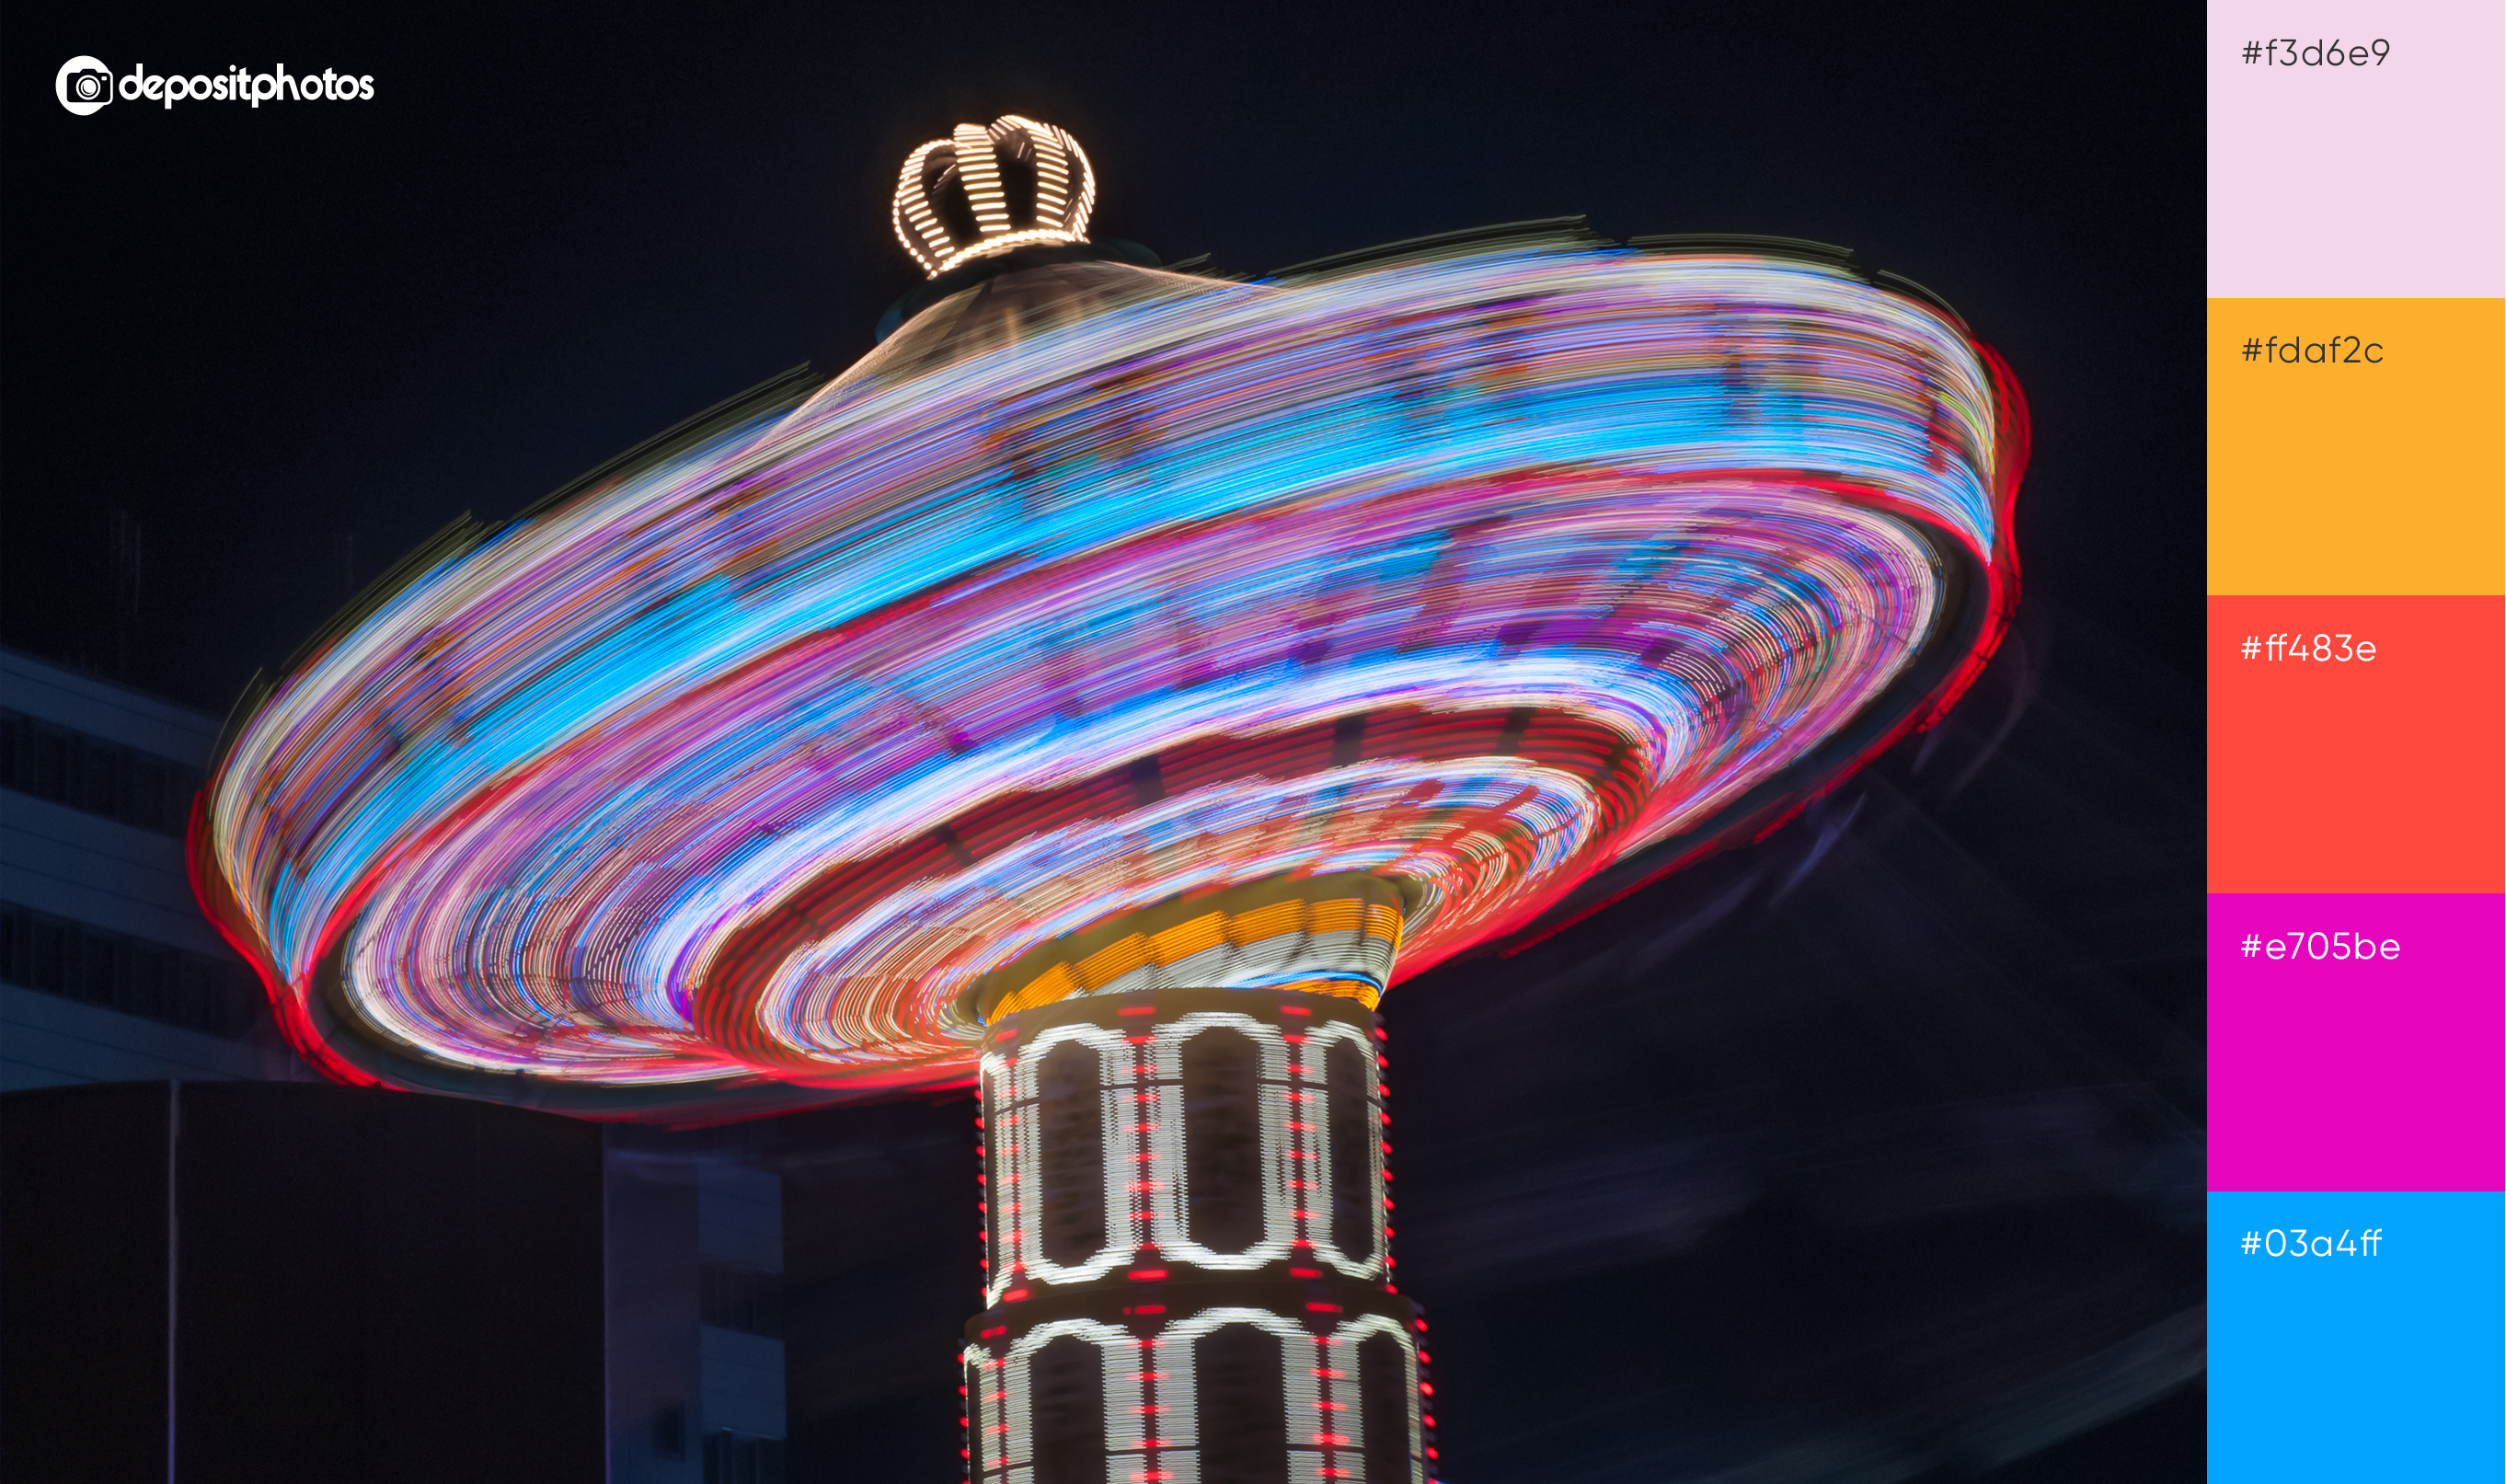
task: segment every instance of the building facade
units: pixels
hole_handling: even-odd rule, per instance
[[[218,741],[218,717],[16,651],[0,649],[0,1093],[90,1084],[323,1080],[279,1035],[255,974],[211,926],[196,901],[184,862],[188,814]],[[603,1149],[610,1478],[618,1484],[779,1484],[784,1434],[780,1180],[734,1140],[656,1133]]]
[[[185,869],[184,835],[191,804],[218,737],[217,717],[13,651],[0,650],[0,1091],[89,1083],[159,1080],[308,1080],[316,1076],[275,1032],[255,976],[210,926],[196,903]]]

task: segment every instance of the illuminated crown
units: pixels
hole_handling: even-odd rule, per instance
[[[958,125],[950,137],[927,142],[909,155],[901,174],[892,213],[897,233],[909,252],[933,277],[964,262],[1028,244],[1083,242],[1095,193],[1093,170],[1076,140],[1059,127],[1013,115],[1000,117],[988,126]]]

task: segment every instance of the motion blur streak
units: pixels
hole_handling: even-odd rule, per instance
[[[464,1090],[485,1075],[589,1112],[803,1102],[969,1083],[981,1034],[968,993],[981,976],[1053,938],[1155,903],[1268,878],[1367,872],[1402,886],[1401,975],[1768,823],[1767,798],[1803,799],[1955,698],[1999,634],[2016,583],[2005,516],[2024,455],[2024,411],[2005,371],[1944,310],[1834,265],[1728,251],[1652,252],[1564,232],[1244,283],[1100,262],[1013,272],[944,299],[808,396],[712,427],[418,570],[275,684],[231,742],[195,824],[202,896],[267,976],[296,1041],[340,1075]],[[390,1053],[359,1062],[340,1032]]]

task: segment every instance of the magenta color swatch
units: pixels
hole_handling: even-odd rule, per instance
[[[2210,298],[2487,298],[2506,291],[2506,130],[2501,127],[2500,45],[2506,15],[2498,0],[2425,0],[2359,5],[2346,0],[2211,0],[2206,32]],[[2321,66],[2319,46],[2339,39],[2344,50],[2380,39],[2388,43],[2383,64]],[[2283,56],[2293,40],[2301,64],[2277,67],[2264,57]],[[2279,43],[2249,62],[2246,45]]]
[[[2497,1190],[2506,1187],[2506,899],[2494,894],[2221,894],[2208,898],[2209,1189],[2214,1190]],[[2374,960],[2336,959],[2341,932],[2372,938],[2379,951]],[[2250,938],[2288,944],[2294,934],[2297,948],[2278,960],[2243,950]],[[2399,959],[2383,957],[2386,942],[2400,944]]]

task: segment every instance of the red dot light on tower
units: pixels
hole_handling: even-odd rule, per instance
[[[921,145],[903,167],[892,220],[930,281],[899,301],[870,354],[832,378],[799,371],[690,421],[500,525],[457,525],[340,618],[244,708],[194,816],[195,882],[213,917],[261,970],[291,1038],[334,1077],[613,1119],[690,1123],[959,1087],[977,1094],[982,1310],[962,1336],[967,1472],[985,1484],[1433,1479],[1439,1465],[1419,1308],[1395,1285],[1384,994],[1449,957],[1557,928],[1709,851],[1755,838],[1956,699],[1998,640],[2017,592],[2008,514],[2027,450],[2025,410],[2009,370],[1927,291],[1813,243],[1721,236],[1601,239],[1571,218],[1447,235],[1236,280],[1086,235],[1098,182],[1079,142],[1054,126],[1011,116]]]

